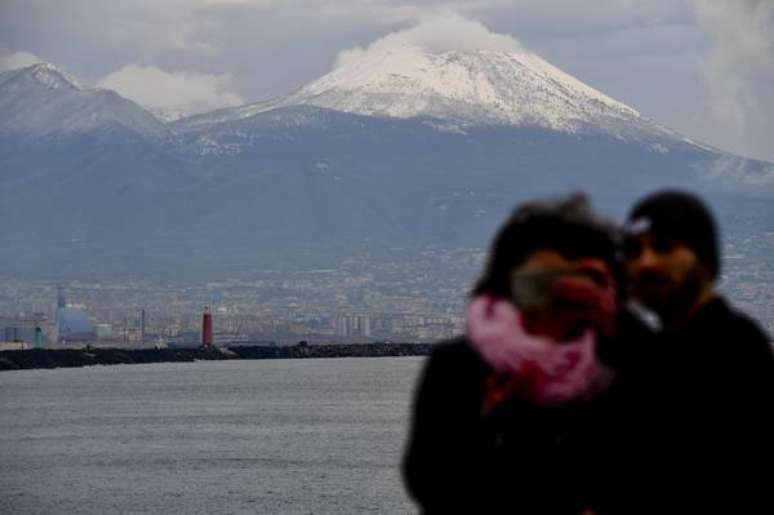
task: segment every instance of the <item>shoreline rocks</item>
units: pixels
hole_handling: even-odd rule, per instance
[[[180,348],[146,349],[95,348],[75,349],[44,349],[12,350],[0,352],[0,371],[83,367],[95,365],[136,364],[241,359],[305,359],[353,357],[381,357],[424,356],[430,354],[433,344],[390,343],[347,344],[316,344],[310,345],[302,342],[291,346],[237,346],[221,348]]]

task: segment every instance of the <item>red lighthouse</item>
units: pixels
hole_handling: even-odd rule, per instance
[[[210,311],[209,307],[205,307],[204,310],[202,322],[202,348],[210,348],[213,343],[213,332],[212,315]]]

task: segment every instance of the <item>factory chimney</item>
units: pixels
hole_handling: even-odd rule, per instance
[[[141,341],[141,345],[145,345],[146,325],[146,313],[145,309],[141,309],[141,335],[140,337]]]

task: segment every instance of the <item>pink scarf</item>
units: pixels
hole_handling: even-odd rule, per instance
[[[542,405],[556,405],[577,400],[587,400],[607,386],[613,373],[599,361],[596,355],[597,336],[593,330],[587,329],[576,341],[556,342],[546,337],[527,334],[523,326],[522,316],[511,302],[485,295],[474,298],[467,311],[468,338],[473,349],[493,368],[500,380],[487,383],[490,390],[488,402],[497,404],[512,394]]]

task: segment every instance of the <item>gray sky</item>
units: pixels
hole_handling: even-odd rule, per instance
[[[0,68],[20,66],[41,60],[54,63],[78,79],[83,86],[108,86],[146,105],[174,112],[194,112],[265,99],[286,93],[330,70],[340,52],[365,45],[389,33],[404,30],[436,17],[456,13],[481,23],[494,33],[509,35],[557,66],[603,92],[634,107],[644,115],[696,139],[747,156],[774,161],[774,0],[463,0],[448,2],[429,0],[123,0],[117,3],[100,0],[0,0]]]

